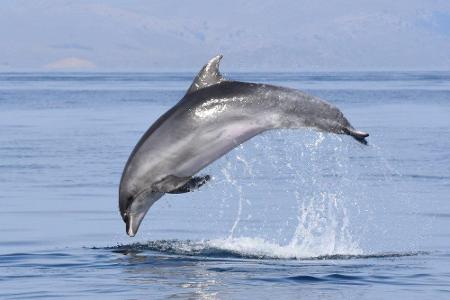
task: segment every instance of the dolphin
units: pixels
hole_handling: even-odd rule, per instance
[[[311,127],[327,132],[349,135],[365,145],[368,133],[355,130],[339,109],[321,99],[298,90],[265,84],[260,84],[226,80],[222,76],[219,70],[219,65],[222,55],[218,55],[210,60],[200,71],[184,96],[179,102],[160,117],[143,135],[132,152],[124,168],[119,187],[119,207],[122,218],[126,225],[126,231],[129,236],[134,236],[149,208],[166,193],[184,193],[197,189],[209,180],[210,176],[194,176],[201,170],[240,144],[261,133],[270,129]]]

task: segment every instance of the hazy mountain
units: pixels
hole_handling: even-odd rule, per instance
[[[225,55],[224,70],[301,70],[408,69],[450,69],[450,1],[420,1],[416,0],[380,1],[207,1],[56,1],[3,1],[0,7],[0,70],[50,69],[129,70],[149,71],[160,70],[195,70],[217,52]]]

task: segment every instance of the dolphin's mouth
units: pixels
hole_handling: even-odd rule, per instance
[[[130,214],[129,214],[126,220],[126,232],[130,237],[134,237],[136,234],[143,219],[146,214],[147,210],[144,211],[140,213]]]
[[[126,232],[130,237],[134,237],[136,234],[139,227],[139,225],[136,226],[136,221],[132,219],[134,218],[127,217],[126,222]]]
[[[134,237],[136,234],[139,228],[141,223],[145,216],[149,208],[149,206],[147,207],[143,207],[141,206],[142,209],[140,211],[134,212],[127,211],[124,217],[124,221],[126,225],[126,232],[130,237]]]
[[[124,220],[126,224],[126,233],[131,237],[135,236],[139,228],[141,223],[150,207],[165,193],[146,191],[143,192],[139,193],[137,197],[133,201],[128,208],[124,216]]]

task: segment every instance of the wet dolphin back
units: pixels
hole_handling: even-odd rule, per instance
[[[268,85],[230,81],[223,81],[218,84],[204,88],[186,95],[176,106],[177,108],[154,133],[158,138],[158,142],[173,146],[164,149],[172,161],[163,164],[170,167],[175,176],[191,176],[199,171],[241,143],[266,130],[281,128],[290,128],[313,127],[325,131],[336,133],[347,134],[352,128],[348,121],[336,107],[320,99],[296,90]]]
[[[229,81],[224,81],[216,85],[208,87],[187,95],[176,105],[185,106],[186,110],[194,111],[196,117],[213,118],[217,122],[221,122],[221,117],[227,121],[247,119],[249,123],[260,126],[262,130],[281,128],[290,128],[313,127],[323,131],[341,134],[351,134],[354,129],[339,109],[326,101],[298,90],[271,85]],[[227,119],[226,114],[232,114]]]

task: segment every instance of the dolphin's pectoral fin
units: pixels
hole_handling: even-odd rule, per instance
[[[215,84],[217,84],[224,80],[219,70],[219,65],[222,55],[218,55],[213,58],[205,65],[203,67],[198,74],[191,85],[186,94],[188,94]]]
[[[169,192],[167,193],[172,194],[178,194],[190,192],[195,190],[199,188],[210,180],[211,177],[209,175],[205,175],[205,176],[192,177],[189,181],[182,186],[176,189]]]
[[[179,188],[191,180],[191,177],[180,177],[173,175],[168,175],[161,180],[157,182],[152,185],[152,191],[159,192],[168,193],[174,190]]]
[[[152,185],[152,191],[156,192],[171,193],[177,194],[178,193],[183,193],[191,191],[198,188],[204,184],[210,179],[209,175],[198,177],[180,177],[173,175],[169,175]]]

